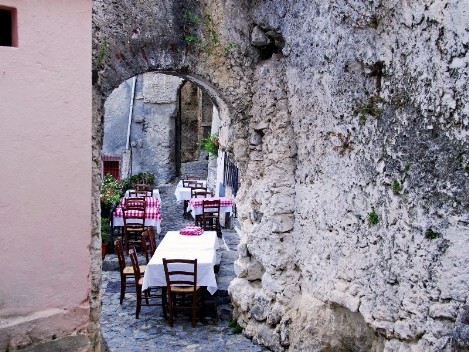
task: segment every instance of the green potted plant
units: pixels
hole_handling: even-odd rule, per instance
[[[210,153],[214,156],[218,156],[219,140],[218,134],[213,134],[201,140],[201,149]]]
[[[122,183],[123,189],[124,192],[129,189],[133,189],[134,184],[144,184],[152,186],[154,186],[155,182],[155,176],[153,173],[147,172],[143,172],[133,175],[129,176],[128,178],[124,179]]]

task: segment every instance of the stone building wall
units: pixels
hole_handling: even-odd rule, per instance
[[[237,276],[230,288],[238,320],[247,335],[275,350],[352,351],[438,351],[467,349],[468,317],[468,202],[467,87],[468,1],[427,1],[423,2],[338,0],[332,1],[202,1],[164,2],[164,6],[137,2],[106,3],[106,15],[102,11],[102,1],[95,1],[95,53],[105,38],[111,44],[95,85],[104,96],[124,78],[147,71],[170,71],[191,79],[207,89],[220,113],[220,141],[222,149],[233,155],[240,169],[241,185],[236,201],[241,228],[240,257],[236,264]],[[187,12],[212,19],[197,25],[187,23]],[[183,40],[189,30],[201,40],[198,45]]]
[[[182,83],[182,79],[174,76],[154,73],[145,73],[145,74],[137,76],[130,134],[130,168],[129,173],[134,174],[141,172],[151,172],[155,174],[157,184],[167,183],[176,176],[175,144],[176,136],[176,120],[179,110],[178,90]],[[106,100],[105,107],[103,154],[122,155],[126,149],[129,112],[132,89],[132,79],[128,79],[118,86]],[[125,177],[130,175],[121,175]]]

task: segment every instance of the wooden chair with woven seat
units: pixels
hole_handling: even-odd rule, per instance
[[[197,281],[197,259],[192,260],[186,259],[169,259],[163,258],[163,264],[166,278],[168,299],[169,317],[169,323],[172,327],[177,310],[190,310],[192,326],[195,327],[196,312],[202,307],[202,300],[203,298],[200,287],[196,285]],[[184,267],[189,269],[184,270]]]
[[[145,218],[146,202],[144,198],[126,198],[122,209],[124,224],[124,237],[126,249],[127,251],[130,247],[130,245],[136,245],[140,246],[141,240],[141,235],[144,230],[145,232]]]
[[[221,235],[220,216],[220,200],[217,199],[211,200],[212,199],[202,200],[202,213],[200,217],[200,226],[205,230],[213,231],[217,231],[217,235]]]
[[[126,287],[135,286],[135,281],[128,282],[127,279],[129,277],[133,279],[134,277],[134,271],[133,266],[126,266],[124,251],[121,239],[116,239],[114,243],[114,247],[118,258],[120,273],[121,281],[120,300],[120,304],[122,304],[125,297]],[[142,264],[139,268],[140,273],[144,273],[146,266]]]
[[[133,247],[129,250],[129,254],[132,264],[134,277],[137,297],[136,302],[136,317],[138,320],[142,305],[147,306],[162,306],[165,318],[167,314],[166,311],[167,304],[166,295],[166,289],[162,289],[160,294],[155,293],[151,290],[158,289],[155,287],[151,287],[142,292],[143,282],[143,278],[138,261],[137,254],[135,247]],[[149,302],[153,298],[160,299],[160,302]],[[142,302],[145,300],[145,303]]]

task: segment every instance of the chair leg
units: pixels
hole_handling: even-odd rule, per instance
[[[121,283],[120,298],[120,302],[121,306],[125,297],[126,285],[126,277],[125,275],[121,275]]]
[[[165,320],[169,319],[168,318],[167,313],[168,304],[167,293],[167,288],[165,287],[163,287],[161,288],[162,292],[162,301],[163,315]]]
[[[197,292],[194,292],[192,296],[192,316],[191,314],[192,320],[192,327],[195,327],[196,323],[196,304]]]
[[[137,320],[139,317],[139,316],[141,308],[141,303],[142,299],[141,292],[141,288],[140,290],[137,286],[137,293],[136,316]]]
[[[148,290],[145,290],[144,294],[146,303],[148,306],[149,302],[148,298],[150,294],[150,289],[146,289]]]
[[[172,297],[172,293],[170,292],[168,292],[168,299],[169,317],[169,324],[172,328],[173,325],[174,317],[174,310]]]

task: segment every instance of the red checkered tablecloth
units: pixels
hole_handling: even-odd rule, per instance
[[[155,207],[159,209],[160,209],[161,205],[157,197],[145,197],[147,207]],[[126,200],[130,202],[132,198],[122,198],[121,200],[121,204],[125,204]]]
[[[161,221],[163,219],[162,218],[159,207],[147,207],[145,210],[145,218],[148,219],[156,219]],[[122,207],[118,206],[115,210],[114,216],[122,218],[123,216]],[[141,215],[141,211],[135,210],[131,210],[127,213],[131,216],[136,216]]]
[[[204,231],[201,227],[195,226],[187,226],[182,229],[178,232],[182,235],[191,236],[197,236],[201,235]]]
[[[215,197],[211,198],[191,198],[189,201],[189,205],[193,208],[202,207],[202,204],[204,200],[220,200],[220,206],[223,207],[232,206],[233,204],[233,200],[229,198],[225,197]]]

